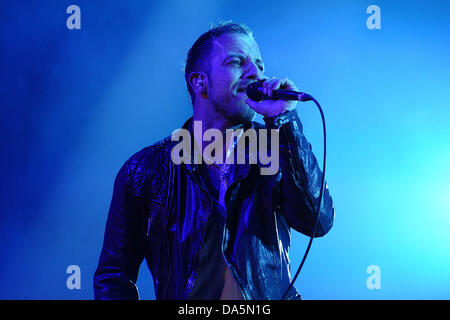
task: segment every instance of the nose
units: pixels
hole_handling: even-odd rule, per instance
[[[254,80],[261,81],[264,79],[263,73],[258,66],[259,65],[256,65],[254,61],[249,61],[247,64],[247,68],[244,74],[244,78],[246,79],[250,79]]]

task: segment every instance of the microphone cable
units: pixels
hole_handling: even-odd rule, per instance
[[[323,155],[323,163],[321,187],[319,196],[318,207],[316,211],[316,218],[312,236],[311,236],[306,250],[300,265],[295,275],[285,292],[281,298],[281,300],[285,300],[284,299],[290,290],[293,286],[303,266],[309,252],[313,239],[315,236],[318,224],[321,204],[322,200],[323,190],[325,178],[326,160],[326,128],[324,116],[323,111],[319,103],[311,96],[307,95],[307,100],[303,100],[306,101],[310,100],[314,101],[320,112],[322,121],[323,129],[324,148]]]

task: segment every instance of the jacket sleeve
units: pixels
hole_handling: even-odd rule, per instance
[[[308,236],[312,236],[317,216],[317,210],[320,192],[322,176],[322,172],[319,167],[310,145],[303,134],[303,128],[296,109],[295,109],[273,118],[264,118],[266,125],[269,129],[279,128],[279,157],[281,174],[280,189],[280,207],[290,227]],[[317,227],[315,237],[319,237],[323,236],[331,229],[334,218],[334,209],[332,199],[325,181],[319,214],[319,218]]]
[[[132,184],[130,176],[129,165],[127,161],[117,174],[114,185],[113,195],[108,215],[104,237],[103,247],[100,256],[98,266],[94,275],[94,291],[95,299],[126,299],[130,300],[139,299],[138,288],[137,290],[136,282],[139,269],[144,257],[144,248],[143,243],[144,239],[140,231],[142,227],[140,214],[132,189]]]

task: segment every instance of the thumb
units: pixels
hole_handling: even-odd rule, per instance
[[[246,103],[253,109],[258,107],[259,102],[252,100],[248,98],[248,99],[245,100]]]

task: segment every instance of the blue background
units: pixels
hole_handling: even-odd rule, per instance
[[[2,1],[0,5],[0,92],[1,98],[0,215],[0,299],[93,299],[92,278],[98,261],[114,178],[122,163],[135,152],[168,135],[191,115],[192,110],[185,85],[182,68],[187,51],[198,36],[221,19],[246,23],[255,33],[269,76],[288,76],[302,89],[318,99],[326,113],[328,141],[326,178],[334,200],[336,215],[334,227],[326,237],[315,240],[305,265],[295,285],[306,299],[450,299],[450,104],[450,29],[448,1],[231,1],[90,1]],[[302,103],[297,106],[307,135],[321,164],[322,158],[322,130],[319,113],[312,103]],[[293,273],[298,266],[309,238],[293,232],[291,255]],[[151,275],[143,263],[138,284],[142,299],[154,299]],[[75,3],[81,7],[81,30],[68,30],[66,7]],[[372,4],[381,7],[381,30],[368,30],[366,8]],[[68,290],[66,268],[74,264],[81,267],[81,290]],[[366,285],[369,265],[378,265],[381,271],[381,289],[369,290]]]

